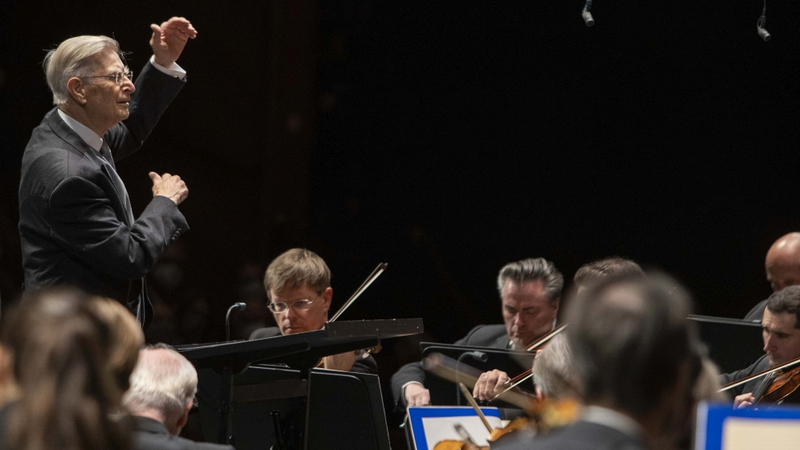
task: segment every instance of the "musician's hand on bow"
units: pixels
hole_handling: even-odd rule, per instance
[[[404,396],[408,407],[417,406],[427,406],[431,404],[429,390],[425,388],[421,385],[416,383],[411,383],[406,386],[404,390]]]
[[[329,356],[323,358],[323,367],[326,369],[348,371],[351,369],[360,351],[351,351]]]
[[[751,406],[756,401],[752,393],[746,393],[741,395],[736,396],[734,400],[734,409],[738,409],[747,407]]]
[[[508,374],[497,369],[483,373],[478,379],[473,390],[473,397],[480,400],[487,401],[491,399],[498,393],[505,389],[505,384],[509,379]]]

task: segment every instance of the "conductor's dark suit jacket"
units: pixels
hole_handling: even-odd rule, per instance
[[[499,349],[505,349],[509,348],[510,339],[504,324],[498,325],[480,325],[474,328],[463,338],[455,342],[455,345],[496,348]],[[403,393],[403,386],[410,382],[417,382],[425,386],[426,374],[420,362],[413,362],[403,366],[400,370],[393,375],[391,381],[392,391],[395,402],[396,408],[405,407],[405,399]]]
[[[144,283],[144,277],[167,246],[189,227],[187,222],[173,201],[163,196],[154,197],[139,217],[132,222],[126,213],[126,200],[114,182],[114,173],[109,162],[105,160],[62,120],[57,111],[53,108],[34,131],[23,156],[19,194],[21,248],[26,292],[35,292],[49,285],[67,283],[77,285],[92,293],[117,299],[122,302],[137,316],[144,326],[152,312]],[[129,118],[109,130],[103,138],[112,151],[113,160],[124,158],[139,149],[171,102],[186,82],[158,71],[149,61],[136,81],[129,108]]]
[[[148,418],[139,416],[132,416],[135,423],[134,440],[133,450],[233,450],[233,446],[227,445],[195,442],[181,437],[171,435],[161,422]]]

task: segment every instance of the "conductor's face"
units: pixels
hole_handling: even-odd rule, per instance
[[[773,313],[768,308],[765,309],[762,321],[762,335],[764,343],[764,350],[768,357],[771,368],[800,357],[800,329],[795,328],[796,322],[796,318],[795,314],[787,313],[783,312],[779,313]]]
[[[125,75],[126,67],[122,62],[117,54],[112,52],[95,55],[96,65],[91,76],[82,78],[86,81],[86,102],[84,106],[86,115],[94,126],[104,129],[108,129],[128,118],[131,95],[135,90],[132,80]]]
[[[278,291],[270,290],[270,307],[282,334],[285,335],[318,330],[322,328],[327,320],[327,315],[332,297],[332,288],[328,287],[320,295],[304,283],[302,286],[297,288],[285,287]]]
[[[551,331],[559,308],[559,299],[551,300],[545,296],[544,282],[540,280],[518,284],[507,279],[501,294],[504,320],[508,334],[518,349],[523,349],[537,339]]]

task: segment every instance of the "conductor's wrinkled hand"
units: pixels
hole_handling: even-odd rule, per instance
[[[180,56],[188,40],[196,38],[197,31],[188,20],[182,17],[173,17],[160,25],[151,24],[152,35],[150,41],[150,45],[153,50],[155,62],[162,66],[169,68]]]
[[[188,195],[188,189],[184,181],[177,175],[171,175],[168,173],[159,176],[156,172],[150,172],[149,175],[153,183],[152,189],[154,197],[160,195],[168,198],[178,205],[186,199]]]

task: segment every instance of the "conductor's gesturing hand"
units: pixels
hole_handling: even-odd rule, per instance
[[[156,172],[150,172],[149,175],[153,183],[152,189],[154,197],[160,195],[168,198],[178,205],[188,197],[188,189],[184,181],[177,175],[171,175],[168,173],[159,176]]]

